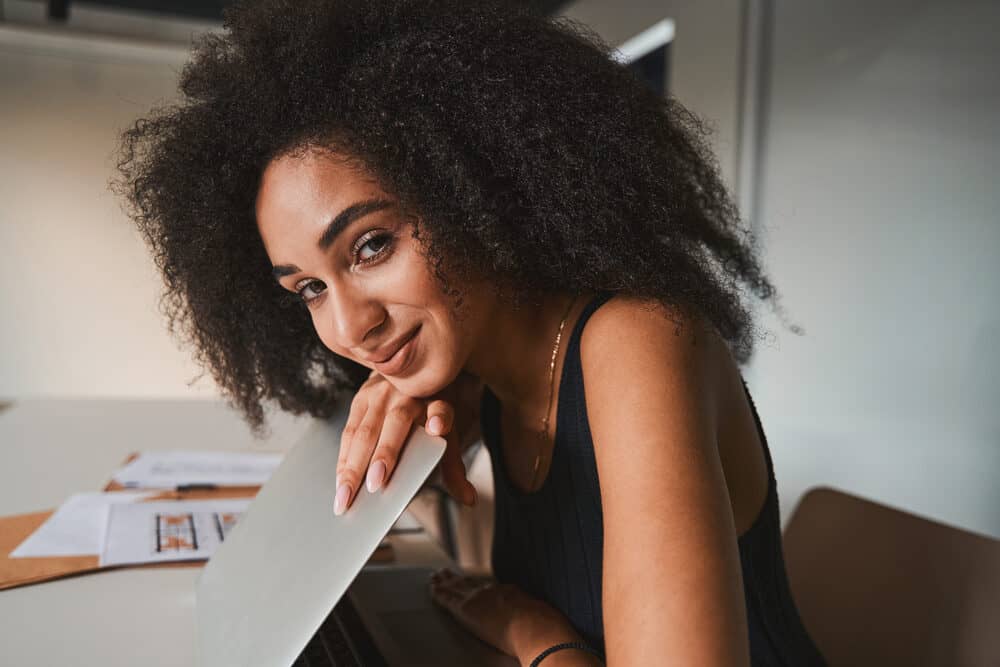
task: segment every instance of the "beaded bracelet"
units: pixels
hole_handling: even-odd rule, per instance
[[[542,660],[550,654],[556,651],[567,648],[575,648],[583,650],[592,654],[603,660],[601,653],[587,644],[582,642],[565,642],[550,647],[541,652],[530,664],[530,667],[537,667]]]

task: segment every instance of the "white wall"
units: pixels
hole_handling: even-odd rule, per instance
[[[769,110],[766,115],[760,209],[766,232],[766,260],[793,319],[807,330],[802,338],[780,331],[777,346],[762,349],[749,378],[783,467],[786,496],[795,497],[804,487],[823,482],[970,529],[1000,537],[1000,260],[1000,196],[996,187],[1000,165],[1000,40],[1000,5],[994,2],[858,1],[799,0],[775,2]]]
[[[806,328],[802,338],[788,332],[767,312],[761,323],[774,334],[745,373],[774,453],[783,516],[786,520],[805,489],[826,484],[975,531],[1000,536],[1000,272],[1000,199],[996,186],[1000,148],[1000,42],[996,38],[1000,7],[996,2],[794,0],[710,2],[664,1],[654,10],[645,2],[608,3],[580,0],[565,10],[614,43],[652,19],[670,15],[677,23],[673,92],[682,102],[718,125],[720,160],[728,181],[754,179],[766,262],[792,321]],[[764,7],[763,68],[758,71],[761,118],[748,120],[739,79],[740,36],[755,33],[740,24]],[[741,138],[756,147],[759,170],[740,174],[738,168],[753,165],[731,149],[743,126],[749,133],[760,119],[762,135]]]
[[[216,392],[210,379],[190,388],[187,383],[198,374],[187,351],[181,351],[167,334],[156,305],[161,285],[144,246],[109,189],[118,132],[156,103],[173,98],[177,73],[188,52],[184,47],[75,36],[68,32],[0,26],[0,202],[0,321],[0,396],[11,398],[55,396],[212,396]]]

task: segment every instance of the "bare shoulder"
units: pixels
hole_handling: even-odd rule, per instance
[[[719,369],[722,356],[728,354],[728,348],[712,325],[702,317],[652,300],[626,296],[615,296],[595,311],[584,328],[581,339],[581,359],[585,374],[613,383],[616,377],[626,374],[629,384],[642,384],[670,374],[675,382],[689,383],[698,379],[698,385],[711,392]]]
[[[678,307],[668,306],[656,300],[625,295],[616,295],[599,307],[593,314],[587,324],[584,333],[584,338],[592,338],[603,333],[628,333],[627,329],[632,329],[639,334],[656,334],[667,333],[676,338],[686,337],[688,344],[693,344],[709,333],[717,335],[704,317],[685,311]]]
[[[610,460],[617,470],[623,450],[661,460],[664,452],[694,447],[706,450],[700,454],[715,457],[718,407],[721,401],[720,361],[725,343],[703,318],[649,300],[616,296],[596,310],[586,324],[581,337],[581,360],[589,422],[599,449],[595,450],[599,467]]]

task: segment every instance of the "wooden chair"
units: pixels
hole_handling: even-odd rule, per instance
[[[804,623],[819,648],[833,667],[896,666],[1000,666],[1000,541],[941,524],[829,488],[808,491],[795,510],[784,533],[785,558],[790,585]]]

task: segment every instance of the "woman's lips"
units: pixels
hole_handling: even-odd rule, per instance
[[[376,370],[383,375],[395,375],[401,373],[411,362],[416,345],[416,340],[420,330],[419,326],[410,336],[409,338],[390,358],[383,362],[377,362],[373,364]]]

